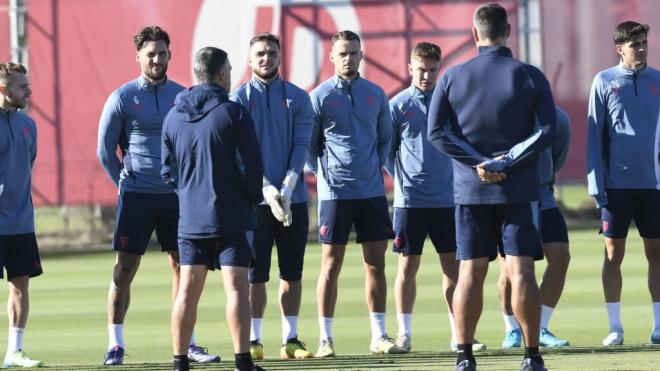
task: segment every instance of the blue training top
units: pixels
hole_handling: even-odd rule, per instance
[[[550,147],[546,148],[540,155],[539,164],[540,196],[540,201],[539,205],[541,210],[544,210],[558,207],[554,195],[554,187],[555,175],[562,167],[565,162],[568,152],[570,141],[570,121],[567,113],[560,108],[556,106],[557,124],[557,130]]]
[[[262,201],[263,163],[253,123],[247,110],[239,104],[229,101],[227,92],[218,85],[209,83],[192,87],[178,94],[175,107],[171,109],[164,122],[162,136],[162,174],[164,181],[177,189],[180,214],[178,226],[178,237],[197,239],[226,236],[247,231],[255,227],[254,205]]]
[[[555,107],[548,81],[539,69],[513,59],[509,48],[502,46],[481,46],[476,57],[464,63],[449,68],[443,76],[434,91],[429,114],[429,140],[454,160],[454,191],[456,204],[498,204],[533,201],[538,200],[538,154],[549,145],[555,133],[556,120]],[[477,174],[476,165],[488,161],[488,171],[503,171],[508,175],[503,181],[495,183],[482,182]],[[504,160],[492,160],[499,155],[505,155]],[[536,117],[542,126],[536,130]]]
[[[394,175],[394,207],[405,208],[438,208],[454,206],[453,182],[453,171],[451,159],[431,145],[427,138],[427,113],[433,91],[424,92],[418,89],[413,85],[399,93],[390,100],[390,108],[393,124],[392,142],[390,154],[386,165],[387,171]]]
[[[592,85],[589,103],[588,124],[587,171],[588,189],[589,195],[594,197],[599,208],[608,203],[605,189],[660,189],[660,96],[660,71],[648,66],[638,70],[629,69],[622,62],[616,66],[600,72],[595,77]]]
[[[170,79],[158,84],[151,83],[141,76],[125,84],[112,93],[105,104],[100,120],[98,138],[97,155],[106,172],[121,191],[128,191],[142,193],[173,193],[172,188],[164,183],[160,175],[160,156],[163,119],[173,105],[176,95],[185,88]],[[123,157],[121,161],[118,157],[117,150],[118,145]]]
[[[353,80],[344,80],[335,75],[321,84],[310,93],[315,116],[310,145],[309,167],[317,173],[317,187],[319,200],[346,199],[362,199],[383,196],[385,193],[381,168],[385,164],[390,148],[392,126],[387,97],[382,88],[359,76]]]
[[[21,111],[0,109],[0,235],[12,235],[30,233],[35,232],[34,217],[34,211],[31,194],[31,173],[37,153],[37,128],[34,120]]]
[[[313,120],[313,112],[309,96],[305,91],[279,77],[267,82],[254,77],[231,94],[230,99],[241,104],[248,109],[254,122],[257,136],[259,140],[264,162],[264,176],[267,182],[279,189],[288,171],[293,171],[300,175],[292,196],[292,203],[299,203],[307,201],[307,186],[302,172],[307,158]]]

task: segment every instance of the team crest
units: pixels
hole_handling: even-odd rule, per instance
[[[601,224],[601,229],[603,233],[608,231],[609,227],[609,222],[604,220],[603,220]]]
[[[129,237],[127,236],[120,236],[119,238],[119,242],[122,247],[124,248],[128,245],[129,239]]]
[[[319,229],[319,233],[321,237],[325,238],[328,232],[328,227],[326,225],[322,225]]]

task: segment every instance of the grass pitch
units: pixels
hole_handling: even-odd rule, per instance
[[[602,241],[593,228],[589,231],[570,231],[572,260],[563,297],[550,323],[552,332],[571,341],[571,348],[544,351],[546,366],[553,370],[660,370],[660,346],[649,345],[652,317],[650,299],[646,285],[646,264],[640,238],[632,230],[623,267],[624,281],[622,315],[625,328],[625,347],[605,348],[599,345],[608,329],[600,280]],[[296,361],[279,361],[280,323],[277,296],[276,267],[272,270],[268,305],[264,328],[264,344],[267,359],[258,363],[270,370],[453,370],[455,355],[449,351],[450,337],[446,307],[441,297],[440,267],[436,256],[429,247],[423,257],[418,280],[418,294],[413,322],[413,354],[398,356],[373,356],[368,354],[370,331],[363,290],[364,282],[360,248],[354,244],[349,246],[341,275],[334,330],[337,358]],[[42,261],[46,274],[31,281],[31,311],[24,343],[26,351],[34,358],[44,360],[49,369],[74,370],[108,369],[100,365],[107,346],[106,313],[106,296],[114,259],[112,252],[99,253],[46,255]],[[170,370],[171,348],[169,320],[171,307],[170,294],[171,277],[165,255],[151,249],[145,256],[133,285],[131,307],[126,321],[127,363],[111,369],[144,370]],[[194,365],[195,369],[233,370],[233,358],[228,330],[224,321],[224,296],[219,272],[210,272],[200,305],[196,334],[198,342],[224,358],[219,365]],[[517,370],[522,358],[522,350],[499,350],[503,334],[503,326],[496,294],[497,264],[492,264],[485,289],[484,310],[477,331],[477,338],[488,345],[489,350],[476,354],[480,370]],[[309,244],[303,283],[303,302],[299,324],[301,340],[307,342],[310,349],[315,350],[318,339],[315,288],[320,259],[318,244]],[[389,286],[387,327],[391,337],[397,334],[392,290],[397,256],[388,252],[387,274]],[[537,264],[537,276],[543,272],[544,263]],[[0,347],[6,346],[6,337],[0,336]],[[7,296],[4,284],[0,290],[3,299]]]

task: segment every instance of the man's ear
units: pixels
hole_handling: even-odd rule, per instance
[[[473,26],[472,29],[472,34],[474,41],[478,43],[480,40],[478,32],[476,28],[476,27]]]

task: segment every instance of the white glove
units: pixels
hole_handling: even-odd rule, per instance
[[[282,187],[279,194],[280,196],[281,203],[285,213],[285,215],[283,223],[285,227],[291,226],[293,222],[292,217],[292,213],[290,207],[291,206],[292,194],[296,186],[298,181],[298,177],[297,173],[292,170],[289,170],[286,175],[284,181],[283,179]]]
[[[285,215],[285,211],[281,204],[280,194],[276,187],[271,185],[267,185],[262,188],[262,193],[266,202],[270,207],[272,213],[276,219],[280,222],[284,222]]]

